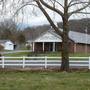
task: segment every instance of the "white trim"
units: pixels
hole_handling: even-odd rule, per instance
[[[77,45],[78,44],[74,43],[74,53],[76,53],[77,49]]]
[[[45,33],[39,37],[34,40],[34,42],[62,42],[62,41],[61,37],[54,32],[51,32],[49,31]]]
[[[53,52],[55,52],[55,42],[53,42]]]
[[[45,43],[43,41],[43,53],[45,48]]]

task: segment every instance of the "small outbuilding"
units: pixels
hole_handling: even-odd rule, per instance
[[[4,48],[4,50],[14,50],[15,49],[15,45],[12,41],[8,40],[0,40],[0,46],[1,44]]]

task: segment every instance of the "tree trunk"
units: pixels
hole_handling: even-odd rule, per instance
[[[62,43],[62,57],[61,70],[64,71],[68,71],[69,69],[69,42],[68,33],[69,29],[68,24],[68,20],[67,15],[64,19],[63,17],[63,30]]]
[[[61,70],[64,71],[68,71],[69,69],[69,50],[68,47],[69,49],[68,45],[69,47],[68,42],[67,35],[65,33],[64,36],[62,40],[62,57]]]
[[[68,0],[65,0],[64,3],[64,14],[62,18],[63,22],[63,29],[62,42],[62,57],[61,70],[64,71],[68,71],[69,69],[69,38],[68,37],[69,27],[68,23],[69,25],[68,16]]]

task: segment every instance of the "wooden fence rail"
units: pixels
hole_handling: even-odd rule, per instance
[[[6,57],[2,56],[1,58],[0,56],[0,68],[12,68],[17,67],[15,68],[21,67],[22,68],[33,67],[37,67],[35,68],[40,67],[48,68],[51,67],[59,67],[60,69],[61,63],[61,57],[50,57],[44,56],[46,57],[24,57],[26,56],[20,57]],[[86,68],[90,69],[90,57],[69,57],[70,61],[69,59],[69,63],[70,67],[75,68]]]

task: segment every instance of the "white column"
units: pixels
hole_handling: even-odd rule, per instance
[[[35,43],[33,41],[33,53],[35,50]]]
[[[74,53],[76,53],[76,46],[77,46],[75,42],[74,44]]]
[[[45,43],[43,41],[43,53],[45,48]]]
[[[53,52],[55,52],[55,42],[53,42]]]
[[[87,48],[87,27],[86,27],[85,31],[86,33],[86,37],[85,35],[86,40],[85,51],[86,54],[88,49]]]
[[[87,49],[88,51],[87,46],[87,32],[86,35],[86,39],[85,50],[86,55],[87,53]]]

